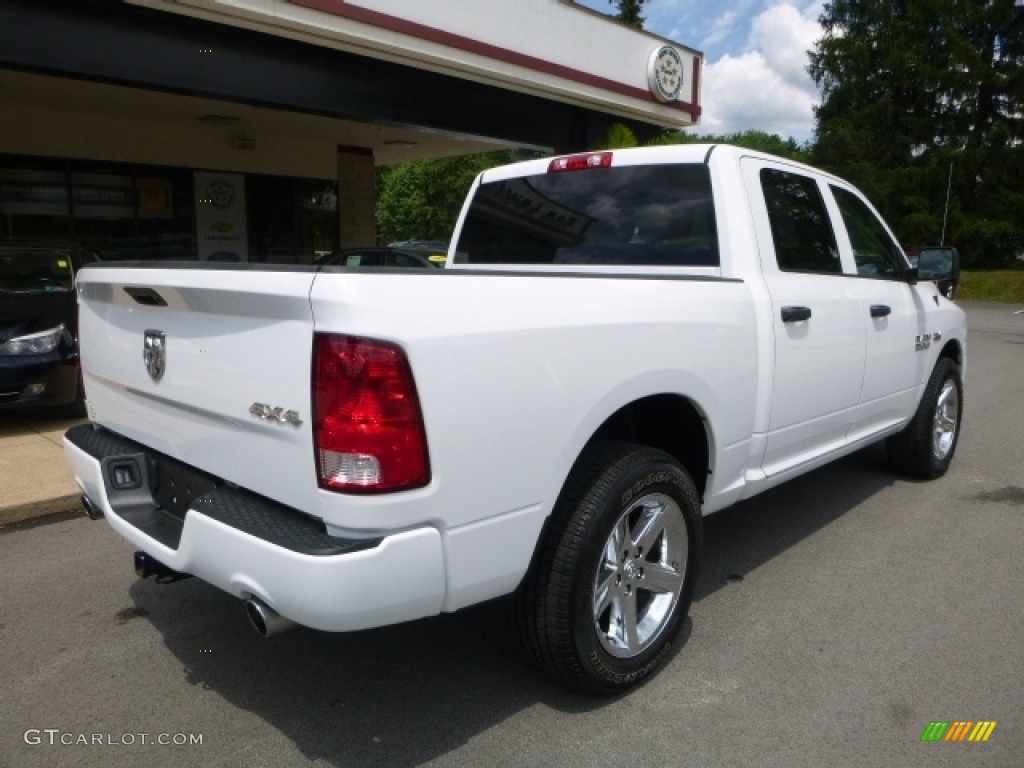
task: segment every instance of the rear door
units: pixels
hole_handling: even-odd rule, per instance
[[[848,279],[826,203],[826,191],[820,178],[797,166],[747,157],[742,164],[754,220],[764,279],[771,298],[774,343],[773,392],[763,468],[769,477],[799,466],[845,444],[859,402],[865,363],[865,326],[862,316],[862,299],[852,281]]]
[[[315,465],[312,444],[311,382],[312,320],[309,296],[314,274],[312,268],[266,271],[217,265],[208,269],[89,267],[80,272],[80,338],[87,399],[92,420],[120,434],[243,487],[311,513],[317,512]]]

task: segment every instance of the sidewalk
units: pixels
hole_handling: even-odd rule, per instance
[[[85,419],[64,418],[40,412],[6,413],[0,414],[0,527],[23,520],[79,508],[81,493],[65,461],[62,440],[64,433],[72,426],[83,423]]]

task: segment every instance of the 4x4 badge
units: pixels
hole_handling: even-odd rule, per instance
[[[288,423],[298,427],[303,423],[299,412],[294,410],[286,410],[281,407],[274,407],[265,403],[254,402],[249,409],[249,414],[266,421],[272,421],[280,423]]]
[[[143,358],[146,369],[153,381],[157,382],[162,378],[166,367],[166,340],[165,335],[162,331],[154,330],[145,330],[144,335],[144,341]]]

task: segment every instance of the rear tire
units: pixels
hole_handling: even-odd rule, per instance
[[[944,357],[939,359],[929,379],[917,411],[905,429],[887,441],[890,462],[897,471],[907,475],[924,479],[933,479],[945,474],[953,457],[959,439],[963,402],[963,392],[959,366],[953,360]]]
[[[626,443],[608,442],[594,445],[580,457],[560,497],[533,565],[516,595],[515,604],[520,642],[529,657],[542,670],[567,687],[587,693],[618,693],[652,673],[667,656],[683,625],[693,597],[701,542],[700,498],[688,474],[670,455],[658,450]]]

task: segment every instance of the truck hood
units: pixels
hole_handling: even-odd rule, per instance
[[[80,335],[85,386],[91,420],[109,429],[226,480],[312,514],[319,514],[313,445],[311,397],[312,317],[309,295],[316,271],[300,267],[289,270],[252,270],[224,265],[158,269],[116,266],[83,270],[80,277]],[[275,408],[296,412],[288,421],[270,417]]]

